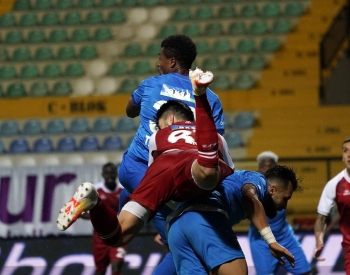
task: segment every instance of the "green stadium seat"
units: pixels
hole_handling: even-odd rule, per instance
[[[20,48],[15,49],[12,56],[12,61],[21,62],[21,61],[25,61],[29,60],[31,56],[30,57],[30,52],[28,48],[24,47],[20,47]]]
[[[25,15],[24,13],[20,20],[20,26],[23,27],[31,27],[37,25],[37,18],[36,14],[32,13],[26,13]]]
[[[241,58],[238,56],[229,56],[231,57],[227,57],[224,63],[224,66],[226,70],[233,71],[237,71],[241,70],[243,66]]]
[[[84,28],[79,28],[74,30],[70,39],[70,41],[76,42],[80,42],[87,41],[89,38],[89,34],[88,29]]]
[[[238,148],[239,147],[244,146],[243,138],[239,132],[232,132],[232,131],[230,132],[225,134],[224,136],[227,143],[227,146],[232,149],[234,148]]]
[[[0,27],[11,27],[15,25],[15,18],[13,14],[11,13],[7,13],[3,14],[0,18]]]
[[[236,51],[240,53],[249,53],[255,50],[256,48],[255,41],[249,38],[244,38],[240,40],[239,39],[236,49]]]
[[[43,31],[39,29],[35,29],[31,31],[30,31],[27,38],[27,42],[30,43],[34,44],[43,42],[45,39],[45,35]]]
[[[67,34],[65,29],[55,29],[51,31],[49,37],[49,41],[54,43],[63,42],[67,40]]]
[[[6,97],[13,98],[22,97],[26,95],[24,85],[21,83],[16,82],[11,84],[7,87]]]
[[[286,19],[279,19],[275,21],[272,26],[272,32],[276,34],[285,34],[291,31],[292,29],[292,25],[290,21]]]
[[[177,21],[183,21],[191,19],[191,13],[190,9],[189,9],[185,7],[181,7],[176,9],[173,15],[172,20]]]
[[[304,8],[301,2],[289,2],[286,6],[284,11],[284,15],[289,16],[299,16],[304,13]]]
[[[222,35],[224,33],[222,24],[218,22],[213,22],[215,23],[210,23],[206,25],[205,30],[205,35],[209,36],[213,36]]]
[[[214,90],[226,90],[230,88],[231,86],[230,81],[227,75],[217,75],[214,79],[212,83],[210,84],[210,88]]]
[[[262,35],[268,32],[268,27],[266,21],[262,20],[255,20],[255,22],[254,20],[250,26],[249,30],[249,34],[256,35]]]
[[[267,64],[266,60],[265,60],[264,56],[260,55],[254,55],[250,57],[249,56],[247,63],[247,68],[251,70],[261,70],[265,68]]]
[[[113,76],[125,75],[128,71],[128,67],[127,63],[126,63],[122,61],[118,61],[114,63],[113,63],[110,68],[108,74],[108,75]]]
[[[220,3],[225,2],[225,0],[210,0],[210,3]],[[206,1],[209,2],[208,0]]]
[[[244,2],[246,0],[227,0],[227,2],[238,3]]]
[[[250,89],[254,87],[255,83],[254,78],[249,74],[244,73],[239,75],[238,75],[235,80],[233,86],[236,89]]]
[[[138,80],[133,78],[128,78],[123,80],[120,87],[118,91],[120,93],[130,93],[137,89],[139,84]]]
[[[160,31],[158,36],[161,38],[165,38],[171,35],[173,35],[177,34],[177,26],[175,25],[166,25],[162,27]]]
[[[73,7],[73,0],[60,0],[56,2],[56,4],[55,8],[60,9],[67,9]]]
[[[35,9],[40,10],[50,9],[52,7],[52,3],[51,0],[36,0],[34,7]]]
[[[99,0],[98,5],[100,7],[106,8],[115,6],[116,4],[116,0]]]
[[[43,97],[48,95],[49,94],[49,90],[48,85],[46,82],[36,82],[32,84],[30,88],[29,93],[28,95],[34,97]]]
[[[165,5],[176,5],[181,3],[181,0],[164,0],[163,3]]]
[[[190,37],[194,37],[199,36],[201,32],[200,27],[198,24],[194,23],[190,23],[185,25],[182,31],[183,34]]]
[[[227,53],[231,51],[231,45],[229,40],[225,39],[221,39],[214,41],[213,48],[212,46],[212,51],[217,54],[222,54]]]
[[[121,4],[119,4],[123,7],[134,7],[138,5],[138,0],[121,0]]]
[[[4,79],[10,79],[16,77],[16,71],[14,67],[14,66],[9,65],[5,65],[0,68],[0,79],[6,80]]]
[[[102,13],[98,11],[92,11],[88,13],[86,18],[85,21],[86,24],[97,24],[102,23],[103,19]]]
[[[51,26],[59,24],[59,18],[57,13],[55,12],[44,13],[41,23],[41,25],[46,26]]]
[[[151,72],[151,66],[149,62],[145,60],[141,60],[134,63],[132,72],[137,75],[148,74]]]
[[[55,83],[52,90],[52,95],[55,96],[67,96],[71,94],[72,93],[72,89],[70,83],[65,81],[60,81],[62,82],[55,82]]]
[[[218,17],[224,19],[229,19],[234,18],[237,14],[235,7],[232,5],[226,5],[228,6],[224,6],[220,7],[220,8],[218,12]]]
[[[59,119],[53,119],[49,120],[46,126],[45,133],[50,135],[54,135],[63,134],[65,131],[65,123],[63,119]]]
[[[17,121],[13,120],[6,120],[1,124],[0,131],[0,135],[3,136],[13,136],[18,134],[19,132],[19,126]]]
[[[59,65],[57,64],[49,64],[44,67],[42,76],[46,78],[52,78],[59,77],[61,74],[61,69]]]
[[[146,56],[154,57],[158,56],[159,53],[161,48],[159,43],[152,43],[148,45],[145,53]]]
[[[108,15],[107,23],[114,24],[120,24],[124,22],[125,22],[126,18],[125,17],[125,12],[124,14],[123,10],[112,10]]]
[[[0,62],[7,61],[8,59],[8,53],[6,49],[2,47],[1,49],[0,47]]]
[[[112,38],[112,34],[110,29],[105,27],[101,28],[99,28],[95,30],[94,36],[94,40],[97,41],[106,41],[111,39]]]
[[[70,12],[66,14],[65,14],[63,22],[63,24],[68,25],[76,25],[81,23],[81,20],[80,13],[73,11],[75,12]]]
[[[110,132],[112,129],[112,122],[110,118],[108,117],[100,117],[102,118],[97,118],[94,122],[92,126],[92,131],[96,133],[103,133]]]
[[[209,57],[208,57],[203,60],[201,68],[206,71],[208,70],[210,71],[214,71],[214,72],[219,70],[220,68],[220,60],[216,57],[211,57],[213,56]]]
[[[61,60],[67,60],[71,59],[75,57],[75,52],[73,47],[71,46],[64,46],[60,48],[59,49],[56,58],[56,59]]]
[[[97,55],[97,50],[95,46],[91,45],[86,45],[81,48],[79,54],[79,58],[84,59],[91,59],[96,57]]]
[[[195,13],[195,19],[198,20],[207,20],[212,19],[213,15],[213,9],[209,6],[202,6],[197,9]]]
[[[44,61],[52,59],[53,54],[52,53],[52,49],[48,47],[40,47],[42,48],[38,48],[36,51],[34,59],[40,61]]]
[[[245,4],[242,9],[241,11],[241,15],[245,17],[253,17],[258,15],[258,9],[257,5],[253,3],[248,3],[250,4]]]
[[[142,6],[147,7],[152,7],[156,6],[160,4],[160,0],[143,0],[142,2]]]
[[[0,84],[0,97],[4,95],[4,91],[2,86]]]
[[[128,57],[132,57],[141,56],[142,54],[142,49],[140,44],[138,43],[131,43],[127,45],[126,45],[124,49],[124,56]]]
[[[23,36],[21,32],[17,30],[13,30],[11,31],[10,31],[6,34],[5,41],[6,44],[17,44],[22,42],[23,40]]]
[[[262,9],[261,16],[266,18],[275,17],[280,15],[280,8],[278,4],[276,3],[268,3],[264,5]]]
[[[27,120],[24,124],[21,133],[24,135],[36,135],[41,133],[42,131],[42,126],[40,120],[34,119],[29,119],[31,120]]]
[[[201,40],[196,42],[195,43],[197,49],[197,53],[200,54],[205,54],[210,52],[210,48],[208,42],[205,40]]]
[[[14,9],[17,10],[25,10],[30,9],[30,0],[16,0],[14,4]]]
[[[202,3],[205,1],[201,0],[184,0],[184,3],[190,5]]]
[[[84,8],[82,9],[89,8],[93,8],[94,4],[95,4],[94,1],[95,0],[79,0],[76,5],[77,8]]]
[[[83,75],[84,73],[83,65],[80,63],[72,63],[68,65],[65,72],[65,75],[71,77],[78,77]]]
[[[267,37],[263,39],[260,45],[260,51],[265,52],[271,53],[276,51],[280,48],[280,44],[276,37]]]
[[[232,23],[231,23],[229,27],[228,34],[233,35],[241,35],[246,33],[246,26],[244,21],[236,21]]]
[[[39,73],[38,68],[36,65],[30,64],[22,67],[20,75],[21,78],[33,78],[38,77]]]

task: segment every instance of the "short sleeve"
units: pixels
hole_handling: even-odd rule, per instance
[[[133,102],[135,105],[136,106],[140,108],[141,107],[141,103],[145,90],[145,81],[142,81],[136,90],[132,93],[131,97],[132,97]]]

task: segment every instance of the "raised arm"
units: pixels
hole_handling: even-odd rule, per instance
[[[263,238],[269,246],[271,254],[284,266],[285,262],[282,257],[284,257],[288,260],[292,267],[295,267],[294,257],[287,249],[277,243],[268,223],[266,216],[265,211],[262,204],[259,199],[256,188],[253,184],[247,183],[242,188],[243,202],[245,209],[247,217],[257,229]]]

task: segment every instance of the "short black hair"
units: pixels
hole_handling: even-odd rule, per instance
[[[191,39],[191,38],[185,35],[171,35],[164,39],[161,43],[161,47],[163,50],[164,55],[168,58],[175,58],[179,63],[181,67],[185,68],[190,69],[197,55],[197,51],[195,43]]]
[[[155,118],[157,126],[158,126],[158,120],[162,117],[164,113],[172,113],[179,119],[186,121],[195,121],[194,114],[190,107],[181,101],[177,100],[168,100],[167,102],[162,105],[159,109],[156,114],[156,118]]]
[[[274,166],[267,170],[265,174],[265,177],[269,180],[275,180],[282,184],[283,184],[284,187],[287,187],[289,182],[291,183],[294,191],[298,189],[302,190],[299,184],[300,179],[298,179],[293,169],[293,168],[286,166],[278,165],[274,165]]]
[[[111,162],[107,162],[109,163],[104,164],[102,168],[102,170],[105,170],[107,168],[117,168],[117,165]]]
[[[350,137],[349,137],[345,139],[343,143],[344,144],[348,142],[350,142]]]

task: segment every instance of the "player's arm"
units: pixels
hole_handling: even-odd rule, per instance
[[[314,253],[314,257],[316,260],[323,261],[325,260],[325,258],[321,258],[320,255],[323,249],[324,245],[324,237],[326,225],[326,222],[327,216],[320,214],[318,214],[315,223],[314,228],[314,232],[316,240],[316,248]]]
[[[126,115],[131,118],[135,118],[135,117],[139,116],[140,112],[140,108],[134,104],[133,98],[131,96],[127,104],[126,109]]]
[[[285,248],[277,243],[266,218],[266,214],[263,206],[259,199],[257,191],[255,186],[250,183],[246,183],[242,188],[242,193],[243,203],[246,213],[247,217],[257,229],[263,238],[269,246],[271,254],[284,266],[285,262],[282,257],[284,257],[288,260],[292,267],[296,266],[295,265],[293,255]]]

